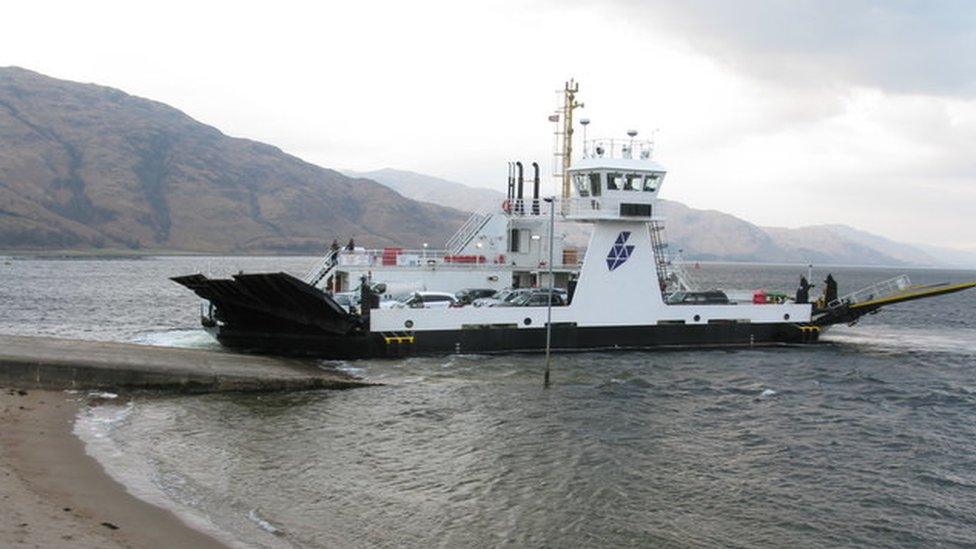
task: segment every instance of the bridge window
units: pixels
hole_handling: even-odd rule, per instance
[[[589,196],[588,182],[586,176],[582,174],[574,174],[573,177],[574,184],[580,197],[585,197]]]
[[[625,182],[623,174],[619,173],[607,173],[607,186],[608,190],[620,190],[623,186]]]
[[[592,196],[601,196],[601,173],[589,173],[590,187]]]
[[[626,179],[624,186],[624,190],[635,190],[639,191],[641,189],[641,185],[643,178],[643,176],[639,174],[627,174]]]
[[[660,183],[661,178],[661,174],[651,174],[646,176],[644,180],[643,191],[651,192],[655,192],[658,188]]]

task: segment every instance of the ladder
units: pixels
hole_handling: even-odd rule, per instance
[[[650,221],[649,226],[651,242],[655,258],[655,266],[660,286],[663,292],[669,289],[674,290],[673,286],[677,285],[678,290],[692,291],[695,287],[689,273],[671,257],[664,232],[664,224],[658,221]]]
[[[492,218],[491,214],[483,213],[473,213],[455,234],[448,241],[445,247],[449,254],[460,254],[463,250],[478,233],[487,223]]]
[[[330,249],[328,253],[311,268],[303,277],[303,281],[313,287],[315,287],[333,271],[337,265],[338,261],[338,250],[334,250]]]
[[[663,224],[655,221],[649,222],[650,235],[656,270],[660,289],[664,292],[670,283],[671,279],[669,268],[669,260],[667,254],[667,249],[668,245],[665,241],[663,233],[664,229]]]

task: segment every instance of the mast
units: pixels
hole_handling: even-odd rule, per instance
[[[575,96],[579,89],[578,83],[571,79],[564,86],[562,107],[556,111],[556,115],[549,118],[560,125],[556,132],[557,145],[555,153],[554,177],[561,179],[562,187],[561,197],[566,200],[571,196],[570,178],[568,170],[572,163],[573,110],[584,107],[583,103],[576,101]]]

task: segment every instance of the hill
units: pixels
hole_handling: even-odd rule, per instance
[[[380,183],[411,199],[452,207],[469,212],[479,210],[487,206],[500,204],[505,198],[504,194],[494,190],[478,187],[474,187],[431,176],[408,171],[386,168],[380,170],[365,172],[343,172],[350,176],[369,179]]]
[[[20,68],[10,67],[0,69],[0,250],[91,249],[172,250],[202,252],[318,252],[336,237],[370,245],[416,245],[421,242],[442,243],[467,217],[457,210],[411,200],[371,180],[350,178],[338,172],[310,164],[267,144],[228,136],[170,106],[102,86],[59,80]]]

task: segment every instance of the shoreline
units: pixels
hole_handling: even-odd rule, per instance
[[[146,547],[227,548],[225,544],[189,525],[172,512],[139,499],[128,492],[124,486],[112,478],[97,461],[86,452],[84,442],[72,432],[78,412],[86,405],[83,397],[58,391],[22,390],[5,387],[0,390],[0,422],[4,427],[0,432],[0,544],[6,547]]]
[[[325,249],[320,252],[315,251],[297,252],[267,251],[261,252],[209,252],[178,250],[66,249],[36,250],[8,250],[0,249],[0,258],[28,260],[139,260],[160,257],[223,257],[246,258],[308,258],[311,262],[320,259]],[[813,263],[815,269],[866,269],[889,270],[903,269],[916,271],[923,270],[976,272],[976,265],[958,264],[927,265],[921,264],[866,264],[830,263]],[[702,259],[684,258],[677,262],[686,264],[769,266],[806,268],[811,263],[802,261],[790,262],[767,262],[751,260],[717,259]]]

